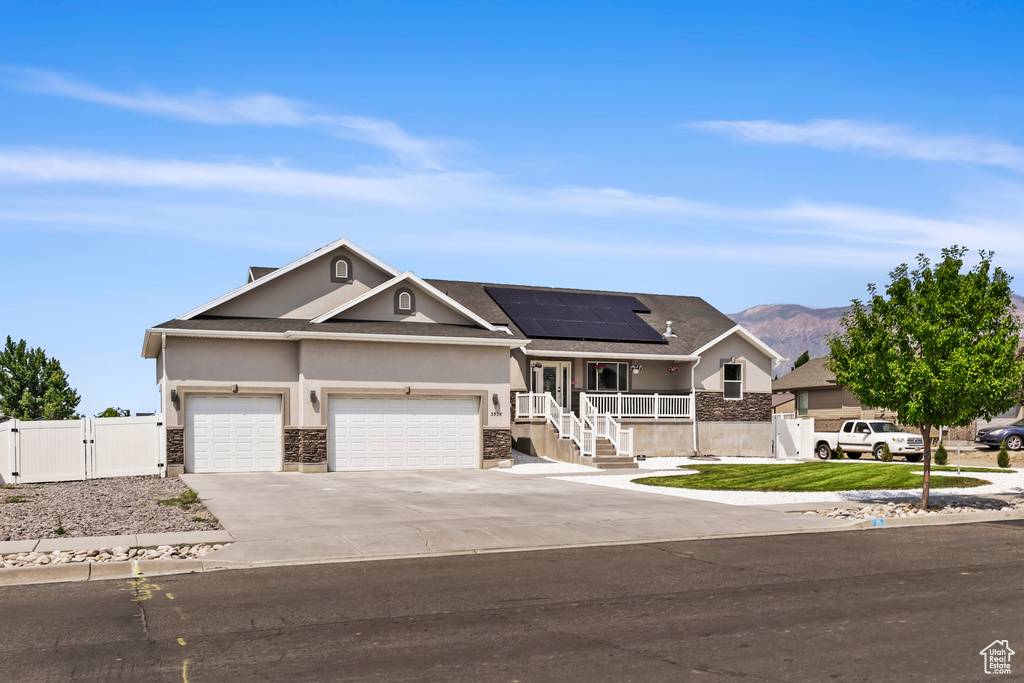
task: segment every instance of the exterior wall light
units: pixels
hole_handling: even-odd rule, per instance
[[[310,393],[310,398],[311,404],[316,404],[317,400],[317,395],[315,390],[311,390]]]
[[[180,401],[179,396],[176,390],[172,389],[170,393],[170,399],[176,411],[180,409]]]
[[[632,372],[634,374],[639,374],[642,370],[644,365],[640,364],[635,364],[631,366]]]
[[[495,394],[492,394],[492,403],[493,403],[496,408],[500,405],[500,401],[497,393],[493,393]]]

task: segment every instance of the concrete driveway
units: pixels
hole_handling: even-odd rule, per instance
[[[183,477],[237,541],[233,546],[206,557],[228,566],[327,561],[453,553],[687,539],[728,535],[790,532],[837,526],[834,520],[807,518],[752,506],[734,506],[556,480],[546,475],[526,475],[495,471],[472,471],[295,473],[193,474]]]

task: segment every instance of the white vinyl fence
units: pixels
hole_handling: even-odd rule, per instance
[[[814,457],[814,418],[798,418],[792,413],[772,415],[773,429],[773,454],[776,459],[808,459]]]
[[[32,483],[83,480],[96,478],[161,474],[164,463],[164,436],[162,415],[119,418],[99,418],[57,421],[27,421],[8,420],[0,423],[0,483]]]

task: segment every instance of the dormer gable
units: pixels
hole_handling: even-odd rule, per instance
[[[497,329],[450,297],[410,272],[406,272],[386,282],[374,289],[314,319],[314,323],[346,321],[429,323],[471,326],[492,330]]]

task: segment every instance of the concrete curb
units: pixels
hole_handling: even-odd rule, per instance
[[[14,568],[0,570],[0,586],[134,578],[138,576],[148,577],[227,570],[365,562],[508,553],[670,543],[690,541],[857,531],[875,528],[887,529],[917,526],[939,526],[1024,519],[1024,511],[994,511],[988,512],[897,518],[880,518],[856,521],[829,527],[752,532],[742,532],[674,537],[638,539],[540,546],[476,549],[422,553],[369,556],[345,556],[261,562],[245,562],[214,560],[144,560],[135,562],[66,564],[53,566]],[[877,524],[875,519],[882,519],[885,524]]]

